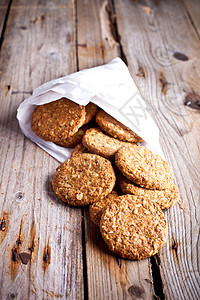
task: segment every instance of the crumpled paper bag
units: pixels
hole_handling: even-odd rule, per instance
[[[53,143],[45,141],[38,137],[31,129],[31,115],[36,105],[40,105],[66,97],[81,105],[85,105],[92,101],[109,114],[131,129],[144,140],[143,145],[154,152],[162,156],[163,154],[159,142],[159,132],[158,128],[146,109],[146,106],[124,62],[120,58],[116,58],[107,64],[100,66],[80,71],[48,82],[35,89],[32,95],[21,103],[17,111],[17,117],[21,129],[24,134],[39,146],[59,161],[62,162],[70,157],[73,149],[64,148]]]

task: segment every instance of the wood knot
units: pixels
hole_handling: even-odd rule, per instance
[[[16,196],[16,200],[19,201],[23,200],[24,196],[24,193],[20,192],[17,192]]]
[[[185,105],[190,107],[191,108],[195,109],[200,110],[200,97],[197,93],[193,92],[189,93],[186,95],[184,103]]]
[[[49,259],[49,255],[48,248],[45,254],[44,252],[43,260],[46,264],[47,263]]]
[[[18,253],[16,247],[14,250],[13,248],[12,256],[12,260],[15,262],[17,262],[19,257],[18,258]]]
[[[20,259],[23,264],[27,265],[27,264],[31,259],[31,255],[28,253],[23,252],[19,254]]]
[[[188,61],[189,60],[188,56],[184,54],[179,52],[175,52],[173,55],[173,57],[177,59],[178,60],[184,61]]]
[[[11,88],[11,85],[5,85],[5,95],[7,95]]]
[[[13,300],[11,299],[16,299],[18,295],[17,293],[11,293],[9,294],[7,299]]]
[[[42,267],[44,272],[46,272],[46,271],[48,267],[51,262],[51,249],[49,245],[47,244],[44,249],[43,256],[43,260]]]
[[[143,68],[141,67],[139,67],[139,72],[135,75],[138,76],[140,78],[144,78],[145,79],[146,78],[146,74]]]
[[[157,62],[160,65],[164,67],[169,66],[172,64],[171,55],[171,47],[159,46],[156,48],[155,49],[153,53],[154,58]]]
[[[99,50],[101,57],[104,58],[105,54],[105,46],[104,45],[100,45]]]
[[[41,21],[44,21],[45,19],[45,15],[41,15]]]
[[[178,244],[176,240],[173,240],[172,243],[171,248],[172,246],[172,251],[173,249],[177,258],[178,252]]]
[[[137,298],[135,299],[139,299],[142,298],[145,292],[143,287],[140,287],[136,285],[133,285],[129,287],[128,290],[129,294],[135,297]]]
[[[3,219],[0,224],[0,229],[1,231],[5,231],[6,227],[6,223],[5,219]]]
[[[3,212],[3,216],[0,219],[0,244],[2,243],[7,234],[9,227],[9,215],[11,215],[7,212]]]
[[[27,30],[27,27],[25,26],[20,26],[20,29],[23,30]]]
[[[159,81],[161,87],[161,91],[163,95],[166,95],[167,93],[167,89],[168,83],[165,78],[163,72],[160,72]]]
[[[180,268],[179,263],[178,254],[178,250],[179,246],[178,243],[174,237],[171,242],[171,246],[172,252],[178,267]]]

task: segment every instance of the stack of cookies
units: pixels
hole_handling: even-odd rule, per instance
[[[137,260],[151,256],[157,253],[167,240],[167,222],[162,210],[170,207],[176,204],[179,198],[178,188],[174,185],[172,171],[168,164],[159,156],[142,146],[137,145],[143,141],[138,135],[102,110],[98,109],[96,105],[90,103],[85,107],[77,104],[66,98],[46,104],[37,107],[32,114],[31,125],[34,132],[40,137],[45,140],[51,141],[63,147],[75,147],[70,158],[60,165],[57,169],[52,182],[54,192],[61,200],[69,204],[77,206],[89,205],[89,214],[92,221],[99,227],[103,238],[110,250],[125,258]]]
[[[70,100],[65,98],[61,98],[61,99],[42,105],[36,107],[32,114],[31,121],[31,126],[35,134],[46,141],[50,141],[55,143],[61,146],[69,148],[75,147],[79,143],[80,143],[85,132],[88,128],[88,124],[91,119],[95,116],[97,109],[96,104],[90,103],[85,106],[79,105]]]

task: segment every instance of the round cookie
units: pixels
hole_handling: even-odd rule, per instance
[[[90,102],[85,106],[86,111],[86,115],[85,124],[89,122],[90,120],[94,118],[97,112],[97,107],[94,103]]]
[[[138,196],[144,196],[148,198],[149,202],[153,202],[158,204],[162,210],[173,206],[178,202],[179,198],[179,193],[178,189],[174,183],[172,182],[168,189],[162,190],[154,190],[146,189],[136,185],[132,182],[122,175],[121,174],[119,181],[119,186],[121,190],[124,194],[132,194]]]
[[[122,141],[126,141],[135,143],[144,141],[143,140],[142,138],[141,138],[134,132],[123,124],[118,121],[114,118],[105,112],[106,111],[100,110],[102,111],[99,111],[96,117],[96,121],[100,128],[110,135]]]
[[[47,141],[58,142],[68,138],[75,134],[81,126],[85,123],[86,115],[86,111],[85,107],[77,104],[70,100],[66,98],[61,98],[61,99],[42,105],[36,107],[32,114],[31,119],[31,125],[32,129],[35,133],[37,135],[41,138]]]
[[[83,154],[77,155],[67,160],[58,167],[54,176],[52,183],[53,189],[56,195],[63,201],[69,204],[79,206],[86,205],[92,203],[101,199],[107,196],[112,191],[115,184],[116,177],[112,166],[110,162],[106,159],[100,156],[93,154],[85,153]]]
[[[116,253],[123,258],[138,260],[155,255],[162,247],[166,243],[167,237],[167,222],[161,209],[153,203],[149,203],[148,199],[145,197],[130,195],[122,195],[106,205],[101,218],[100,227],[101,233],[103,238],[110,250]]]
[[[88,153],[88,152],[87,148],[82,145],[82,143],[81,143],[77,145],[74,149],[71,155],[71,157],[73,157],[80,154],[84,153]]]
[[[69,148],[73,148],[75,147],[82,142],[82,139],[85,133],[89,127],[89,124],[86,124],[80,128],[79,129],[74,135],[66,139],[62,140],[58,142],[56,142],[56,144],[61,146],[64,147]]]
[[[116,191],[112,191],[111,193],[104,198],[96,202],[95,202],[89,206],[89,212],[90,218],[95,225],[99,227],[100,227],[100,224],[102,213],[103,210],[106,205],[113,200],[118,197],[118,193]]]
[[[85,147],[91,152],[102,156],[109,159],[114,159],[115,154],[120,148],[124,146],[131,145],[132,147],[132,143],[123,142],[107,135],[103,133],[100,129],[96,128],[92,128],[88,129],[83,137],[82,142]]]
[[[159,155],[154,154],[149,150],[144,147],[140,146],[133,145],[132,147],[123,147],[116,153],[115,158],[115,163],[119,169],[123,174],[126,177],[131,181],[142,187],[150,189],[156,189],[160,190],[165,189],[170,187],[173,178],[173,174],[171,169],[167,162],[162,159]]]

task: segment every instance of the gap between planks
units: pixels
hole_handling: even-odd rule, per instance
[[[12,2],[12,0],[9,0],[6,13],[5,16],[5,17],[2,28],[0,39],[0,51],[1,49],[4,38],[5,31],[6,27],[9,14]]]

